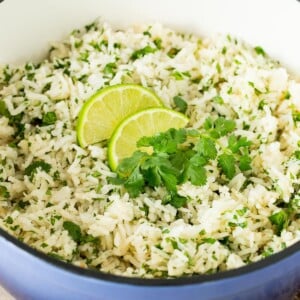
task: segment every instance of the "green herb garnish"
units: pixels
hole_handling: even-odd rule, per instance
[[[141,49],[134,51],[131,56],[131,59],[134,60],[141,58],[148,54],[153,53],[157,51],[157,48],[153,48],[148,45],[148,46],[145,47]]]
[[[181,113],[185,113],[188,107],[187,103],[183,98],[179,96],[175,96],[173,99],[174,103],[178,109]]]
[[[76,224],[70,221],[64,221],[63,224],[63,228],[68,231],[69,234],[72,239],[76,242],[80,242],[82,237],[81,228]]]
[[[57,117],[55,112],[48,112],[44,114],[42,118],[42,126],[46,126],[50,125],[55,124],[56,120],[57,122]]]
[[[42,160],[38,161],[36,161],[32,162],[28,167],[27,166],[24,172],[25,175],[33,177],[32,176],[38,171],[36,170],[40,169],[48,174],[51,168],[51,165],[47,163]]]
[[[275,230],[277,235],[280,235],[281,231],[285,228],[287,227],[289,221],[288,214],[284,211],[286,210],[282,210],[278,212],[273,214],[269,217],[270,222],[275,226]]]
[[[260,55],[265,56],[266,54],[263,48],[259,46],[256,46],[254,49],[257,54]]]
[[[221,117],[216,119],[209,118],[204,122],[203,131],[183,129],[185,128],[177,129],[172,128],[165,132],[160,133],[154,136],[146,137],[142,137],[137,143],[138,148],[143,147],[152,148],[151,154],[139,150],[134,152],[132,156],[122,160],[116,170],[117,177],[111,178],[111,182],[118,185],[122,183],[132,197],[135,197],[144,191],[146,186],[152,188],[160,186],[164,186],[169,193],[165,198],[163,203],[168,203],[178,208],[186,205],[188,200],[177,193],[177,186],[185,182],[190,181],[193,185],[200,186],[205,185],[207,181],[207,173],[206,166],[213,160],[217,160],[221,171],[223,172],[227,179],[232,179],[235,175],[238,169],[241,171],[246,171],[251,169],[251,158],[249,154],[249,148],[252,143],[244,137],[232,135],[228,136],[228,144],[227,148],[221,149],[217,145],[217,140],[222,137],[229,135],[235,128],[235,122]]]

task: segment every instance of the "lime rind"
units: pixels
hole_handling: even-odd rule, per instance
[[[76,128],[77,134],[77,138],[78,142],[81,147],[85,147],[91,143],[85,138],[85,129],[87,116],[90,110],[97,101],[102,101],[108,93],[117,92],[123,93],[126,89],[130,90],[131,89],[135,91],[140,91],[140,94],[143,95],[149,96],[148,99],[151,99],[152,103],[148,105],[146,100],[145,107],[157,107],[164,106],[162,100],[152,91],[140,85],[134,84],[119,84],[117,85],[110,86],[102,89],[88,99],[84,104],[80,112],[79,112],[77,124]],[[119,121],[117,118],[113,121],[117,122],[117,126],[124,118],[123,116]],[[115,126],[112,126],[109,131],[114,132]],[[101,122],[101,117],[104,117],[99,115],[99,122]],[[110,138],[110,136],[106,136],[106,139]],[[94,143],[101,142],[100,141],[94,141]],[[97,130],[100,130],[101,125]],[[130,102],[127,103],[130,105]],[[127,117],[127,115],[124,116]]]
[[[180,127],[184,127],[188,124],[189,120],[187,116],[183,114],[168,108],[162,107],[156,108],[148,108],[137,112],[130,115],[123,120],[115,129],[109,142],[108,147],[108,161],[109,165],[112,170],[116,170],[119,162],[118,154],[117,156],[116,151],[116,143],[122,133],[122,129],[131,122],[136,120],[144,115],[148,113],[149,114],[157,112],[160,113],[166,113],[166,116],[172,116],[172,118],[176,118],[180,120],[182,126],[178,126]],[[164,129],[167,130],[173,127],[174,126],[172,126]],[[153,132],[152,136],[153,135],[160,132]],[[179,127],[174,125],[177,129]],[[141,137],[145,135],[141,135]]]

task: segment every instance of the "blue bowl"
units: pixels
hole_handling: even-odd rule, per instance
[[[247,1],[231,0],[184,0],[154,0],[150,1],[134,0],[90,0],[80,1],[58,0],[28,0],[24,1],[14,0],[5,0],[0,3],[0,34],[1,40],[0,63],[18,63],[35,58],[43,58],[49,40],[59,40],[74,28],[82,26],[100,15],[108,21],[121,26],[139,22],[158,21],[174,28],[204,34],[216,32],[230,33],[243,38],[254,45],[263,45],[269,54],[281,60],[283,64],[299,72],[300,68],[299,54],[300,50],[299,36],[300,20],[300,3],[295,0],[288,1],[256,0]],[[80,268],[54,259],[29,247],[0,229],[0,283],[18,299],[56,300],[63,299],[142,300],[153,299],[157,300],[236,299],[249,300],[255,299],[290,300],[300,287],[300,242],[261,261],[233,270],[210,275],[203,275],[173,279],[153,279],[127,278]]]
[[[91,270],[83,269],[54,259],[29,247],[0,229],[0,281],[17,299],[48,300],[68,299],[77,300],[89,299],[114,300],[186,300],[218,300],[232,300],[236,299],[249,300],[258,299],[287,300],[292,299],[295,294],[300,287],[300,242],[288,248],[261,261],[233,270],[210,275],[202,275],[172,279],[147,279],[122,277]]]

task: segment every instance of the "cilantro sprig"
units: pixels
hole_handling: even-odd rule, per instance
[[[251,169],[251,159],[249,153],[249,149],[251,142],[244,137],[237,136],[232,134],[235,129],[236,125],[234,121],[220,117],[216,119],[207,118],[203,126],[203,130],[185,129],[176,129],[172,128],[167,131],[148,137],[144,136],[137,143],[137,148],[150,149],[146,152],[138,150],[130,157],[123,159],[116,170],[117,176],[111,179],[112,183],[117,184],[122,184],[132,197],[136,197],[141,193],[145,191],[146,187],[153,188],[164,186],[169,193],[162,203],[169,203],[175,207],[179,208],[186,205],[188,199],[178,194],[177,187],[182,184],[188,181],[197,186],[204,186],[207,182],[207,172],[206,167],[212,160],[217,160],[221,173],[223,173],[227,179],[232,179],[235,175],[238,169],[241,171],[247,171]],[[220,146],[218,140],[224,136],[228,136],[227,147],[223,148]]]

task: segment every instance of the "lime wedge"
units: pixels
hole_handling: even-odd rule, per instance
[[[139,139],[144,136],[152,136],[160,132],[164,132],[171,128],[179,129],[186,126],[189,120],[186,116],[173,110],[165,108],[149,108],[131,115],[121,122],[114,132],[108,147],[108,158],[109,164],[112,170],[115,170],[121,160],[132,155],[135,150],[137,149],[136,144]]]
[[[96,143],[110,138],[113,132],[119,123],[129,115],[146,108],[163,106],[161,100],[151,91],[139,85],[133,84],[121,84],[102,89],[90,98],[83,106],[79,114],[77,129],[77,135],[78,141],[81,147]]]

